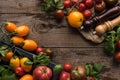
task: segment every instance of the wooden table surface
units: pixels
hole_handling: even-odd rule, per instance
[[[40,0],[0,0],[0,23],[3,22],[10,21],[15,23],[18,25],[26,25],[30,27],[30,32],[27,38],[31,39],[36,40],[40,47],[41,46],[51,48],[54,50],[54,54],[52,60],[57,63],[62,64],[66,63],[70,63],[74,66],[80,65],[84,65],[87,63],[93,62],[96,63],[100,63],[104,65],[104,68],[101,74],[101,80],[120,80],[120,65],[116,66],[113,61],[113,58],[106,55],[103,50],[103,43],[99,44],[95,44],[87,40],[76,30],[69,27],[65,19],[61,23],[57,23],[54,18],[55,17],[51,17],[46,13],[42,12],[40,6]]]

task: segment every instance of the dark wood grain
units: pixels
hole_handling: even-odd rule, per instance
[[[30,32],[28,36],[25,38],[36,40],[40,47],[41,46],[42,46],[54,49],[54,54],[52,60],[57,63],[62,64],[66,63],[70,63],[74,66],[80,65],[84,65],[87,63],[100,63],[104,65],[104,68],[102,73],[101,74],[101,80],[120,80],[120,66],[115,64],[112,57],[108,57],[104,52],[103,45],[103,43],[99,44],[95,44],[85,39],[77,30],[70,28],[65,19],[60,23],[57,23],[54,18],[55,17],[47,16],[49,15],[45,13],[40,10],[40,0],[0,0],[0,23],[4,22],[9,21],[16,23],[18,26],[22,25],[26,25],[30,27]]]

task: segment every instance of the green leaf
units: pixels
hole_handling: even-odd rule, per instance
[[[2,66],[0,66],[0,74],[6,69]]]
[[[88,76],[86,79],[86,80],[90,80]]]
[[[26,65],[32,65],[34,63],[32,61],[28,60],[23,63]]]
[[[56,6],[57,9],[63,9],[64,7],[65,6],[61,3],[58,3]]]
[[[45,54],[47,53],[40,53],[39,55],[35,56],[33,56],[33,64],[36,65],[48,65],[50,62],[50,57]]]
[[[61,1],[59,0],[54,0],[54,3],[56,4]]]
[[[94,76],[94,78],[95,80],[99,80],[99,77],[98,76]]]
[[[105,52],[109,55],[114,55],[115,53],[115,49],[116,49],[115,45],[116,37],[116,32],[115,31],[112,31],[108,32],[105,36],[105,40],[104,44],[105,48],[104,46]]]
[[[103,68],[102,64],[94,64],[94,68],[97,72],[101,72],[102,68]]]
[[[9,50],[0,50],[0,53],[3,57],[7,55],[8,51]]]
[[[4,50],[8,48],[8,46],[6,45],[2,45],[1,47],[0,45],[0,50]]]
[[[94,76],[98,75],[98,72],[94,70],[92,72],[91,70],[90,76]]]
[[[90,70],[88,65],[85,65],[86,73],[88,76],[90,74]]]
[[[15,74],[13,73],[9,75],[5,75],[0,78],[0,80],[18,80]]]

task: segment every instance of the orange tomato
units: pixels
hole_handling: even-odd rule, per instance
[[[24,45],[21,47],[25,50],[30,51],[35,51],[36,50],[38,45],[37,44],[34,40],[29,40],[31,39],[27,40],[24,40],[23,43]]]
[[[10,60],[10,64],[12,64],[14,69],[20,66],[20,61],[19,57],[12,57]]]
[[[7,22],[7,25],[5,26],[5,30],[10,33],[13,32],[14,32],[14,31],[17,27],[14,23],[10,22]]]
[[[29,27],[27,26],[20,26],[16,28],[15,31],[17,34],[15,35],[22,37],[28,35],[29,31]]]
[[[17,46],[20,46],[21,43],[23,43],[24,39],[23,37],[15,36],[14,35],[11,39],[13,43]]]
[[[67,16],[68,22],[73,28],[80,28],[83,22],[84,18],[82,13],[78,11],[73,11]]]
[[[5,55],[7,56],[2,57],[2,60],[7,62],[11,59],[14,54],[12,51],[10,51]]]
[[[33,76],[29,74],[26,74],[19,79],[20,80],[33,80]]]
[[[26,72],[30,72],[32,69],[32,65],[26,65],[25,63],[26,61],[30,61],[29,58],[25,57],[24,57],[20,59],[20,64],[24,71]]]

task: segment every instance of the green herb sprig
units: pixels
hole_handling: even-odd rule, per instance
[[[117,25],[119,26],[115,26],[117,27],[111,31],[110,30],[107,34],[106,32],[104,43],[104,48],[105,52],[109,55],[114,55],[116,50],[116,40],[117,42],[120,38],[120,25]]]
[[[85,65],[87,76],[88,76],[86,80],[90,80],[90,77],[92,77],[96,80],[99,80],[99,75],[102,70],[103,66],[100,64],[92,64],[88,63]]]
[[[61,0],[44,0],[46,1],[42,4],[41,8],[43,11],[47,11],[47,12],[51,11],[55,11],[57,9],[63,9],[64,7],[64,6]]]
[[[12,70],[12,68],[8,65],[0,65],[0,80],[18,80],[17,76],[15,74]]]
[[[41,53],[37,55],[34,55],[33,58],[33,65],[48,65],[50,62],[51,61],[49,56],[46,55],[46,53]]]

